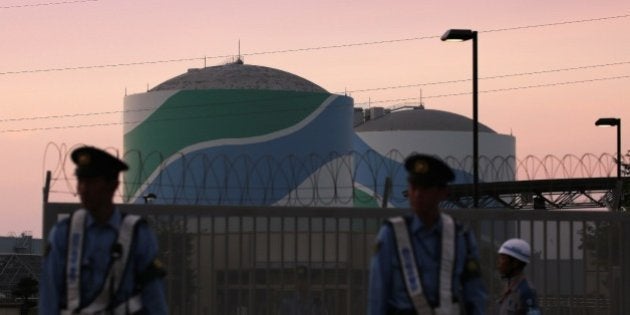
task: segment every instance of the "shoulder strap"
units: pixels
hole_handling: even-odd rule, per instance
[[[120,244],[122,248],[121,258],[116,261],[113,267],[115,274],[120,276],[116,277],[115,286],[117,288],[119,288],[122,278],[123,273],[128,262],[134,235],[136,224],[141,221],[141,217],[137,215],[126,215],[122,223],[119,231],[118,240],[118,244]]]
[[[82,209],[79,209],[72,214],[69,222],[68,245],[66,264],[66,308],[69,310],[76,310],[80,306],[81,265],[86,217],[86,210]]]
[[[452,289],[453,273],[455,257],[455,227],[454,220],[449,215],[442,213],[441,215],[442,223],[441,250],[440,273],[439,277],[440,291],[439,306],[436,310],[436,313],[441,314],[451,314],[453,311],[453,294]]]
[[[398,253],[402,271],[408,293],[413,304],[417,314],[433,314],[433,310],[429,305],[422,291],[421,279],[418,272],[418,268],[409,236],[407,225],[403,217],[396,217],[388,219],[388,220],[392,225],[395,234]]]
[[[117,243],[115,246],[121,250],[116,254],[120,254],[119,258],[114,260],[104,282],[103,288],[94,301],[83,310],[86,312],[95,312],[105,310],[109,305],[111,292],[116,292],[119,290],[122,278],[129,259],[136,224],[141,221],[141,217],[136,215],[126,215],[123,220],[119,229]]]

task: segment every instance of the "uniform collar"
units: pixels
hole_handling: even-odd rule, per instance
[[[413,215],[413,218],[411,224],[411,230],[413,234],[422,234],[441,233],[442,229],[442,217],[441,214],[438,218],[437,222],[432,227],[427,229],[427,227],[417,215]]]
[[[120,211],[116,208],[114,208],[114,210],[112,214],[106,224],[106,226],[108,226],[112,228],[117,230],[120,226],[122,218],[122,215]],[[86,225],[88,228],[97,223],[94,218],[90,212],[86,210],[87,214],[87,218]]]

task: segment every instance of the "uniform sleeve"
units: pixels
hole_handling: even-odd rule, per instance
[[[530,315],[540,315],[541,313],[538,305],[537,296],[535,290],[528,286],[524,289],[522,289],[520,296],[520,306],[523,308],[519,312],[519,314]]]
[[[55,315],[59,314],[62,286],[64,282],[62,278],[65,267],[65,243],[64,239],[65,233],[65,229],[56,225],[51,229],[46,246],[41,275],[39,283],[39,304],[38,311],[40,315]]]
[[[480,315],[485,314],[487,296],[487,292],[481,276],[479,262],[479,253],[474,233],[470,230],[466,231],[464,236],[467,249],[467,254],[462,279],[464,305],[466,310],[466,314],[475,315]]]
[[[368,315],[382,315],[386,314],[392,280],[392,272],[390,254],[391,256],[391,230],[385,225],[381,227],[376,239],[374,247],[374,253],[371,260],[369,278],[368,301]]]
[[[164,282],[162,276],[157,269],[161,268],[161,266],[156,266],[157,262],[157,255],[158,251],[157,240],[154,234],[145,222],[138,227],[137,239],[136,246],[137,272],[143,280],[142,291],[141,293],[143,306],[147,314],[168,314],[165,295]]]

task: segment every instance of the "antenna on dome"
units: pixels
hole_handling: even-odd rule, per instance
[[[238,41],[238,56],[236,61],[234,62],[237,64],[243,64],[243,60],[242,60],[240,44],[240,38]]]
[[[424,109],[425,108],[424,104],[422,100],[422,90],[420,87],[419,92],[419,107],[420,109]]]

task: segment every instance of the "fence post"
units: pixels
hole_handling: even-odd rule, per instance
[[[630,244],[630,216],[623,216],[621,223],[621,230],[620,228],[621,239],[620,248],[621,254],[620,269],[621,276],[619,288],[621,292],[618,292],[618,296],[621,297],[620,314],[630,314],[630,299],[626,298],[630,295],[630,251],[626,250],[628,245],[626,244]]]

